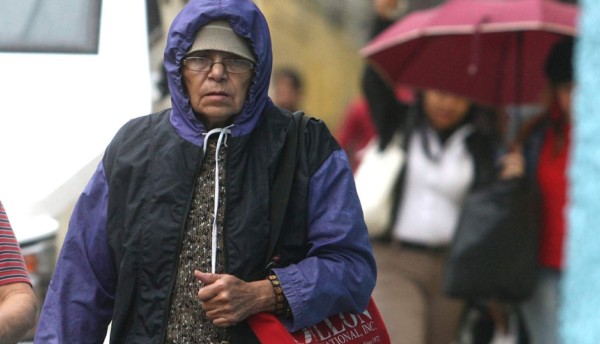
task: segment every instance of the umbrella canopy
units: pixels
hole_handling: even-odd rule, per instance
[[[538,101],[545,82],[543,67],[545,59],[552,45],[564,36],[575,36],[578,6],[549,0],[449,0],[443,4],[428,10],[414,12],[399,20],[372,40],[361,50],[361,54],[393,82],[407,84],[419,88],[432,88],[457,93],[484,104],[493,105],[521,104]]]

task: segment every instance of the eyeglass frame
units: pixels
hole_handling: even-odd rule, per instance
[[[230,57],[224,58],[220,61],[214,61],[212,58],[204,56],[187,56],[182,61],[182,67],[197,72],[210,72],[215,64],[221,64],[227,73],[236,74],[244,74],[249,72],[256,67],[255,63],[247,59],[240,57]],[[207,66],[207,70],[201,70],[193,69],[187,66],[187,61],[192,59],[196,60],[203,59],[211,62]],[[248,70],[241,72],[230,71],[229,69],[231,66],[227,64],[227,61],[242,61],[247,62],[249,67]]]

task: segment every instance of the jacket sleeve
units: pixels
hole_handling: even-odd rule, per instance
[[[42,310],[34,343],[103,343],[112,314],[116,279],[114,264],[111,257],[106,237],[107,204],[108,194],[107,183],[102,163],[100,163],[92,178],[81,195],[74,209],[67,232]]]
[[[376,267],[365,223],[347,157],[343,150],[339,149],[332,153],[311,178],[309,187],[308,206],[308,244],[310,248],[306,258],[297,264],[274,270],[280,280],[283,289],[292,311],[293,317],[284,321],[289,330],[295,331],[323,320],[324,316],[328,316],[343,312],[359,313],[366,308],[376,281]]]

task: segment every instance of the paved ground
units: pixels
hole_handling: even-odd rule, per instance
[[[392,343],[399,343],[400,334],[397,325],[398,321],[396,316],[398,307],[394,301],[399,281],[388,256],[389,256],[389,250],[395,248],[385,245],[375,244],[373,246],[378,269],[378,280],[373,295],[373,297],[387,327]]]

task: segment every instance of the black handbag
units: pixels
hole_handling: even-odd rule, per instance
[[[531,194],[522,179],[502,180],[468,194],[459,217],[458,226],[450,248],[443,275],[443,289],[449,296],[466,299],[477,298],[487,298],[510,302],[516,302],[527,298],[532,292],[535,284],[538,261],[538,229]]]

